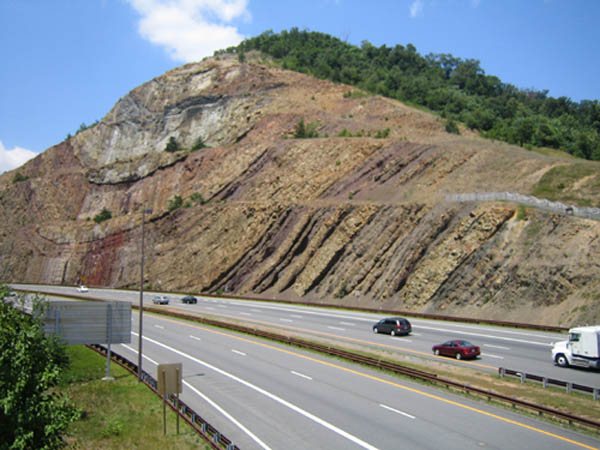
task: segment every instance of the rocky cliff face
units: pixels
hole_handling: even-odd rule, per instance
[[[480,138],[463,129],[462,136],[446,134],[442,120],[394,101],[374,96],[346,95],[352,88],[255,63],[243,64],[225,58],[180,67],[129,92],[97,125],[50,149],[18,170],[29,179],[13,183],[14,173],[0,175],[0,279],[17,282],[76,284],[82,276],[90,286],[136,287],[140,279],[141,208],[151,208],[146,224],[146,285],[155,289],[192,292],[226,292],[247,295],[561,325],[600,321],[598,266],[600,224],[596,221],[524,208],[508,203],[459,203],[446,200],[451,193],[512,191],[527,194],[550,168],[573,163],[560,156],[547,156]],[[299,120],[315,126],[319,139],[293,139]],[[92,220],[105,207],[113,218],[97,224]],[[164,151],[170,138],[175,138],[182,150],[171,153]],[[580,181],[584,186],[599,184],[596,176]],[[199,139],[209,147],[191,151]]]

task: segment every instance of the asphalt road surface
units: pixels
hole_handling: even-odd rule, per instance
[[[321,449],[376,448],[446,449],[517,448],[543,449],[600,448],[600,440],[573,432],[476,401],[351,364],[248,336],[152,314],[144,314],[144,370],[156,374],[156,363],[182,362],[184,379],[182,399],[242,449],[276,449],[302,448]],[[535,358],[532,372],[539,374],[544,367],[544,358],[549,359],[549,343],[561,337],[553,334],[431,321],[412,320],[414,333],[406,338],[372,334],[371,325],[382,316],[336,310],[326,310],[260,302],[198,297],[198,305],[182,305],[178,296],[168,294],[172,304],[160,308],[173,308],[289,328],[297,328],[343,341],[355,339],[373,346],[410,354],[418,358],[433,358],[430,345],[454,337],[465,338],[481,346],[484,352],[482,358],[470,364],[491,365],[500,356],[514,365]],[[113,350],[137,362],[137,312],[132,317],[132,340],[130,344],[113,345]],[[137,302],[139,293],[89,289],[88,297]],[[75,288],[63,288],[62,295],[75,295]],[[463,363],[445,358],[450,364]],[[150,304],[153,293],[144,300]],[[550,360],[547,370],[555,369]],[[562,374],[572,370],[556,369]]]
[[[226,321],[233,320],[249,326],[253,324],[283,329],[331,340],[341,344],[363,345],[372,350],[380,350],[412,356],[417,359],[428,358],[440,362],[489,371],[497,373],[499,367],[579,384],[600,389],[600,371],[578,368],[560,368],[553,362],[551,354],[552,342],[568,339],[566,334],[481,325],[409,318],[414,329],[410,336],[394,336],[373,334],[372,325],[387,315],[290,305],[286,304],[245,300],[223,299],[197,296],[199,304],[191,305],[181,303],[182,295],[167,294],[171,301],[168,308],[207,315]],[[139,293],[132,291],[97,289],[90,288],[89,293],[81,294],[73,287],[12,285],[15,287],[67,295],[139,303]],[[432,346],[451,339],[465,339],[480,347],[482,352],[481,357],[473,361],[458,361],[445,357],[435,357],[432,353]],[[144,292],[144,305],[150,306],[156,293]]]

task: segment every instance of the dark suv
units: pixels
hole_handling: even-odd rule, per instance
[[[197,304],[197,298],[193,296],[184,296],[182,299],[182,303],[189,304]]]
[[[393,336],[400,335],[408,335],[412,330],[411,324],[407,319],[400,317],[389,317],[381,320],[373,325],[373,333],[387,333]]]

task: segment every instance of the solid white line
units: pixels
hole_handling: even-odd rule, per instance
[[[301,408],[251,383],[208,363],[167,345],[145,336],[144,339],[157,345],[189,359],[237,382],[269,398],[315,422],[366,449],[377,450],[377,448],[353,435],[347,432]]]
[[[195,340],[200,341],[201,341],[201,338],[197,337],[193,335],[190,335],[189,337]]]
[[[266,309],[279,310],[289,312],[297,312],[306,315],[315,315],[327,317],[334,317],[340,319],[348,319],[366,322],[374,322],[378,321],[374,318],[355,316],[342,313],[337,313],[329,311],[310,311],[291,306],[258,305],[254,303],[253,307],[257,308]],[[552,346],[553,345],[539,342],[532,342],[524,340],[505,338],[498,336],[489,335],[477,333],[470,333],[462,331],[458,328],[468,328],[478,330],[478,326],[463,324],[452,324],[458,329],[451,329],[451,330],[429,326],[424,326],[419,323],[415,326],[420,329],[428,329],[446,332],[456,333],[471,334],[476,336],[489,337],[500,339],[513,340],[519,342],[532,343],[538,345]],[[510,334],[524,336],[531,336],[537,338],[545,338],[552,339],[552,337],[521,331],[515,331],[502,329],[498,329],[493,332],[504,334]],[[419,320],[413,319],[416,323]]]
[[[266,450],[271,450],[271,448],[267,445],[243,425],[232,416],[224,409],[217,404],[211,399],[197,389],[189,383],[183,379],[183,384],[203,399],[219,412],[222,414],[239,428],[245,433],[261,447]],[[158,363],[145,355],[141,355],[150,361],[154,364],[158,366]],[[137,354],[137,350],[133,349],[126,345],[123,346],[127,348]],[[136,332],[132,334],[138,335]]]
[[[495,345],[489,344],[483,344],[483,346],[495,348],[507,350],[511,350],[510,349],[509,347]]]
[[[416,417],[407,413],[404,412],[390,407],[383,404],[380,404],[379,406],[386,409],[396,413],[407,417],[413,419],[417,418]]]
[[[310,380],[312,380],[312,377],[305,375],[301,373],[295,371],[291,371],[291,373],[297,376]]]
[[[504,359],[504,357],[502,356],[494,355],[486,353],[482,353],[481,356],[489,357],[497,359]]]
[[[202,398],[233,423],[244,432],[261,447],[266,450],[272,450],[269,446],[261,440],[232,416],[208,397],[199,391],[193,386],[184,380],[183,383],[185,385]]]
[[[329,329],[341,331],[345,331],[345,329],[343,328],[331,326],[326,327]]]
[[[238,354],[242,356],[246,356],[246,353],[233,349],[231,351],[234,353]]]

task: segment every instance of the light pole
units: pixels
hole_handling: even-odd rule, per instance
[[[138,381],[141,381],[142,365],[142,341],[143,307],[143,294],[144,272],[144,232],[145,212],[152,213],[152,209],[145,209],[145,207],[142,211],[141,238],[141,266],[140,285],[139,308],[138,315],[139,313],[138,340]]]

